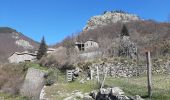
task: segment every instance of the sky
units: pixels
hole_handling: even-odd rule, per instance
[[[156,21],[163,22],[167,21],[168,19],[168,15],[170,15],[170,0],[0,0],[0,27],[9,27],[13,28],[36,41],[41,41],[42,37],[44,36],[47,43],[47,44],[52,45],[61,41],[67,36],[71,35],[72,34],[80,32],[86,24],[89,19],[93,16],[102,14],[105,11],[118,10],[122,10],[133,14],[137,14],[139,16],[144,19],[152,19]]]

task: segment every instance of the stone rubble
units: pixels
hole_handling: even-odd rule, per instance
[[[115,87],[113,88],[103,88],[99,90],[99,92],[95,90],[90,92],[88,95],[88,93],[84,93],[77,91],[79,92],[74,92],[74,90],[71,96],[67,97],[64,99],[62,100],[145,100],[138,95],[131,97],[126,96],[124,92],[119,87]]]

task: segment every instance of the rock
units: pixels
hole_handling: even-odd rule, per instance
[[[32,49],[33,49],[33,47],[28,41],[21,39],[20,39],[16,41],[16,43],[18,46],[22,46],[24,48],[29,49],[27,48]]]
[[[81,92],[77,92],[73,95],[77,98],[79,98],[83,99],[83,94]]]
[[[90,96],[85,96],[84,95],[83,100],[95,100]]]
[[[111,88],[107,88],[107,89],[102,88],[101,90],[100,88],[100,93],[103,94],[109,94],[111,92]]]
[[[97,28],[98,27],[104,26],[110,23],[125,22],[123,23],[131,21],[139,20],[141,19],[137,16],[133,14],[131,14],[120,12],[107,12],[102,15],[95,16],[90,19],[87,23],[88,24],[84,27],[84,31],[86,31]]]
[[[74,97],[72,96],[68,97],[63,99],[64,100],[74,100]]]
[[[45,93],[46,95],[45,90],[46,86],[44,86],[41,91],[39,100],[48,100],[48,98],[45,98]]]
[[[40,96],[40,93],[44,85],[44,76],[46,72],[39,69],[31,68],[29,68],[26,75],[23,85],[20,90],[20,94],[23,96],[27,96],[31,98],[33,100],[38,100]]]
[[[119,87],[115,87],[111,89],[111,94],[116,96],[117,95],[124,95],[123,89],[122,91]]]
[[[95,90],[93,91],[91,91],[89,95],[94,99],[96,99],[97,93],[99,93]]]

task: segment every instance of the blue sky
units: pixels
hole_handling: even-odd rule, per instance
[[[87,22],[88,19],[93,16],[96,15],[102,14],[104,11],[108,10],[122,10],[139,15],[141,18],[148,19],[153,19],[157,21],[167,21],[168,17],[170,13],[170,0],[0,0],[0,26],[2,27],[6,26],[11,27],[22,33],[27,36],[37,41],[41,40],[42,36],[46,36],[45,37],[47,44],[54,44],[62,40],[67,36],[73,33],[80,32]]]

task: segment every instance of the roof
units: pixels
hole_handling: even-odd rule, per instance
[[[52,48],[48,48],[47,51],[55,51],[57,49]]]
[[[83,44],[89,41],[92,41],[98,43],[92,39],[90,39],[85,42],[75,42],[76,46],[77,45]]]
[[[10,55],[10,57],[15,54],[20,55],[28,54],[29,55],[36,56],[38,54],[27,52],[29,51],[26,51],[22,52],[15,52]]]
[[[81,44],[85,44],[82,42],[75,42],[76,45]]]

